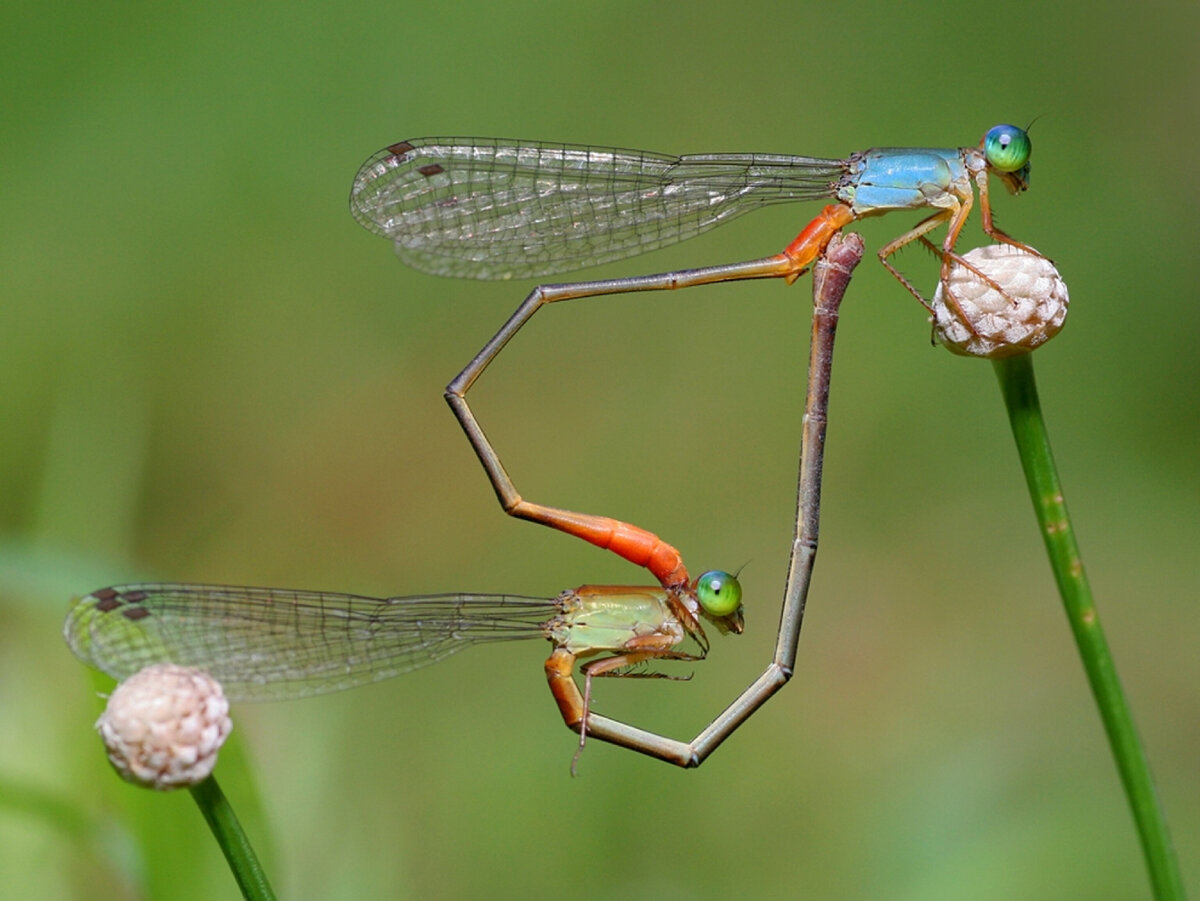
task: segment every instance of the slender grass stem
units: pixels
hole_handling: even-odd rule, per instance
[[[274,901],[275,895],[251,845],[226,797],[214,777],[211,776],[190,788],[193,798],[200,809],[226,859],[244,897],[250,901]]]
[[[1063,603],[1135,820],[1156,898],[1165,901],[1186,898],[1164,813],[1155,791],[1148,764],[1101,625],[1064,500],[1038,398],[1031,353],[993,360],[1037,517]]]

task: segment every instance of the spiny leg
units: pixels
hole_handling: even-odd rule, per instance
[[[568,727],[579,733],[579,743],[571,763],[571,772],[574,776],[578,760],[586,745],[592,698],[592,679],[600,677],[633,678],[663,678],[678,681],[687,681],[692,676],[674,676],[662,673],[630,673],[623,670],[651,660],[670,660],[695,661],[704,659],[704,655],[691,654],[665,647],[620,654],[591,661],[579,668],[584,676],[584,690],[581,695],[572,672],[577,658],[565,649],[556,649],[546,662],[545,669],[552,693]]]
[[[934,253],[944,259],[948,259],[961,266],[974,274],[978,279],[1003,296],[1008,297],[1015,306],[1017,301],[1010,297],[999,284],[982,270],[977,267],[964,257],[956,252],[944,251],[923,235],[918,239]],[[946,290],[950,290],[947,285]]]
[[[1011,245],[1040,258],[1050,260],[1046,256],[1030,246],[1011,237],[994,225],[993,216],[990,203],[987,173],[983,171],[976,175],[976,183],[978,187],[980,198],[981,227],[985,234],[994,240]]]
[[[955,213],[948,230],[948,234],[940,249],[929,240],[923,232],[917,236],[922,243],[940,256],[942,263],[940,276],[944,299],[955,309],[958,319],[970,328],[971,317],[965,315],[949,284],[949,273],[952,262],[969,271],[1002,297],[1007,297],[1014,307],[1018,303],[997,282],[954,250],[957,239],[970,211],[972,198],[968,195],[963,197],[961,209]],[[1049,259],[1029,245],[1012,238],[995,226],[990,204],[988,174],[986,169],[982,169],[974,175],[980,199],[981,228],[990,239],[1008,244],[1040,258]],[[924,306],[932,312],[928,303],[918,295]],[[902,238],[911,239],[911,232]],[[905,282],[909,290],[913,291],[912,286]]]
[[[993,279],[954,250],[958,236],[966,220],[971,207],[971,197],[964,197],[961,210],[956,213],[949,227],[947,236],[940,250],[923,235],[919,236],[922,242],[940,255],[942,262],[941,278],[945,295],[954,306],[961,318],[962,310],[949,287],[948,278],[951,263],[955,263],[971,272],[993,290],[1010,300],[1015,307],[1017,302]],[[1040,258],[1046,258],[1033,248],[1010,237],[995,226],[990,203],[989,182],[986,170],[982,170],[974,176],[980,199],[981,228],[990,239],[1011,245]],[[963,318],[964,323],[970,320]]]
[[[924,237],[928,233],[954,217],[957,209],[943,209],[921,221],[918,225],[884,245],[877,253],[880,263],[932,314],[932,308],[925,298],[915,287],[889,260],[892,255],[915,240],[924,240],[929,243]],[[935,251],[941,256],[942,251],[934,246]]]
[[[921,221],[917,226],[888,243],[877,252],[880,260],[887,270],[933,315],[932,306],[925,298],[899,270],[889,262],[888,258],[903,247],[914,241],[919,241],[938,255],[941,261],[940,279],[944,289],[944,297],[948,305],[954,308],[959,320],[969,324],[970,320],[964,313],[957,299],[949,288],[948,277],[951,262],[958,262],[977,274],[994,289],[1007,296],[994,281],[962,258],[953,249],[971,208],[971,199],[969,195],[955,206],[943,209]],[[944,222],[949,222],[947,235],[940,248],[927,238],[927,234]]]

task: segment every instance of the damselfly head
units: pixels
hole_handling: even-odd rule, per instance
[[[1030,176],[1031,141],[1026,130],[1013,125],[1003,124],[991,128],[981,141],[980,148],[984,153],[989,169],[999,177],[1011,194],[1016,194],[1028,189]]]
[[[709,571],[704,573],[696,580],[695,592],[703,614],[723,633],[741,634],[744,627],[743,609],[741,601],[742,593],[740,583],[735,575],[722,571]]]

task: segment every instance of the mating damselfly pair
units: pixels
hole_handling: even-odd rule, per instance
[[[1003,124],[988,131],[979,146],[953,149],[872,148],[840,160],[768,154],[719,153],[677,156],[612,148],[495,139],[431,138],[400,141],[369,157],[354,179],[350,209],[360,224],[392,241],[402,261],[437,275],[490,279],[525,279],[618,260],[682,241],[758,207],[793,201],[833,200],[779,253],[761,259],[653,275],[537,286],[448,387],[445,394],[507,513],[581,537],[649,570],[659,586],[583,586],[550,600],[467,594],[382,599],[335,593],[175,583],[146,583],[102,589],[79,600],[64,626],[68,643],[80,659],[120,679],[150,663],[171,662],[206,669],[224,683],[232,699],[292,698],[359,684],[417,668],[477,642],[530,637],[547,638],[554,647],[545,670],[563,719],[582,736],[592,734],[683,765],[696,765],[790,677],[816,543],[822,448],[837,302],[862,249],[851,242],[830,242],[854,220],[898,210],[930,210],[922,221],[878,250],[880,261],[923,304],[926,299],[888,260],[899,248],[918,240],[940,253],[943,283],[952,264],[964,265],[985,282],[990,279],[954,252],[978,191],[983,230],[993,239],[1036,253],[994,228],[987,181],[992,174],[1013,194],[1028,188],[1031,141],[1021,128]],[[687,745],[591,713],[592,677],[625,674],[650,661],[703,659],[709,646],[700,621],[706,618],[724,632],[742,631],[741,590],[734,575],[714,570],[692,580],[678,550],[652,533],[619,520],[546,506],[522,499],[467,402],[466,393],[513,336],[546,303],[597,296],[672,289],[748,279],[781,278],[790,283],[811,267],[827,263],[837,269],[813,293],[833,292],[833,307],[815,318],[792,558],[775,656],[762,675]],[[926,235],[944,223],[948,230],[939,248]],[[582,657],[585,688],[581,694],[572,673]]]

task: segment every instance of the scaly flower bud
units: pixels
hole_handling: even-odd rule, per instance
[[[965,259],[1003,289],[1001,293],[969,269],[957,262],[952,265],[946,285],[939,284],[933,300],[933,321],[936,338],[954,353],[995,358],[1030,352],[1058,333],[1064,323],[1069,301],[1067,288],[1057,270],[1049,260],[1008,244],[995,244],[973,249],[964,255]],[[946,301],[946,287],[956,303]]]
[[[160,790],[195,784],[208,777],[216,763],[218,751],[233,728],[228,713],[228,703],[218,682],[202,670],[167,664],[148,666],[120,683],[113,692],[96,726],[104,741],[110,761],[122,778],[134,783]]]

